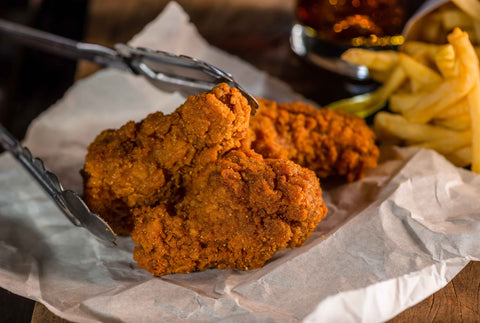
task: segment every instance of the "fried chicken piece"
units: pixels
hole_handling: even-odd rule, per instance
[[[192,165],[199,166],[216,160],[227,151],[241,146],[241,141],[247,136],[250,110],[247,101],[236,88],[230,88],[225,84],[221,84],[209,92],[189,97],[183,105],[170,115],[164,115],[160,112],[151,114],[139,123],[129,122],[117,130],[105,130],[89,145],[84,168],[82,172],[84,179],[84,198],[88,206],[108,222],[117,234],[129,234],[133,226],[133,221],[130,213],[133,208],[141,206],[152,206],[162,201],[175,202],[183,193],[182,177]]]
[[[135,244],[134,258],[139,266],[156,275],[183,273],[211,268],[238,268],[243,270],[261,267],[277,251],[285,248],[301,246],[327,212],[322,197],[319,181],[314,172],[285,159],[267,159],[247,147],[250,111],[247,101],[238,91],[222,84],[207,93],[191,97],[170,116],[155,112],[139,123],[130,122],[117,130],[107,130],[101,133],[89,147],[83,172],[85,183],[84,195],[87,205],[101,216],[120,234],[131,234]]]
[[[379,154],[378,148],[375,144],[375,135],[368,127],[363,119],[341,111],[335,111],[327,109],[316,109],[311,106],[298,102],[286,104],[278,104],[274,102],[260,99],[259,101],[260,107],[250,123],[250,137],[247,145],[265,157],[289,159],[316,172],[318,176],[322,178],[332,175],[341,175],[352,181],[362,177],[368,169],[376,167]]]
[[[131,236],[135,243],[134,258],[140,267],[156,275],[162,275],[174,273],[186,273],[213,268],[225,269],[236,268],[243,270],[261,267],[277,251],[288,247],[292,248],[303,245],[327,211],[322,199],[320,185],[315,173],[288,160],[274,159],[265,159],[251,150],[233,150],[216,161],[194,169],[184,180],[186,191],[183,200],[175,204],[163,203],[154,207],[141,207],[134,210],[135,225]]]

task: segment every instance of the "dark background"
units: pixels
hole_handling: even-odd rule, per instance
[[[23,138],[30,122],[40,113],[47,108],[62,96],[66,89],[70,87],[74,80],[77,62],[55,56],[36,50],[20,46],[0,35],[0,123],[19,139]],[[82,40],[86,16],[88,1],[84,0],[46,0],[40,1],[18,0],[0,0],[0,18],[34,27],[77,40]],[[35,302],[31,300],[18,296],[0,288],[0,322],[30,322]]]

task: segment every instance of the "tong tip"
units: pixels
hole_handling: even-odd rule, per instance
[[[234,82],[233,86],[237,88],[247,100],[250,107],[251,108],[250,112],[252,116],[255,115],[255,114],[259,107],[258,100],[257,102],[256,98],[243,89],[238,83]]]

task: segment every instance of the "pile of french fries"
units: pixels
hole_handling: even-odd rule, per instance
[[[480,81],[479,60],[467,33],[456,27],[447,37],[449,43],[442,45],[419,42],[406,42],[399,52],[391,51],[372,51],[364,49],[351,49],[344,53],[343,59],[354,64],[368,66],[372,77],[383,84],[378,89],[357,100],[347,99],[336,106],[352,112],[367,111],[372,108],[378,109],[388,101],[389,112],[379,111],[374,118],[374,127],[380,139],[393,139],[396,143],[431,148],[442,154],[454,164],[461,167],[471,165],[474,172],[480,173]]]

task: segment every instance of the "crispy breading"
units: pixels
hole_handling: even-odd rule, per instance
[[[247,101],[238,90],[222,84],[206,93],[191,97],[172,114],[153,113],[138,123],[129,122],[117,130],[105,130],[90,144],[83,173],[85,184],[84,195],[87,205],[107,221],[118,234],[131,234],[135,244],[134,258],[140,267],[156,275],[184,273],[212,268],[237,268],[243,270],[260,267],[278,251],[303,245],[327,211],[318,179],[314,172],[300,165],[314,169],[318,175],[341,174],[351,179],[361,176],[365,170],[375,165],[378,154],[373,135],[363,121],[339,112],[318,112],[313,108],[299,103],[282,105],[260,99],[261,107],[250,124],[250,108]]]
[[[303,103],[297,102],[285,104],[259,99],[260,107],[250,123],[250,138],[246,145],[265,157],[289,159],[316,172],[318,176],[322,178],[333,175],[346,176],[349,181],[361,178],[367,170],[376,167],[379,155],[379,151],[375,143],[375,135],[368,127],[364,120],[345,112],[326,109],[318,109]]]
[[[185,273],[212,268],[236,268],[244,270],[261,267],[276,251],[289,247],[302,246],[327,211],[322,199],[319,182],[314,173],[290,161],[277,159],[265,159],[251,150],[234,150],[214,162],[196,168],[185,180],[185,195],[181,202],[174,204],[163,203],[155,207],[135,208],[135,224],[132,238],[137,245],[134,252],[134,258],[140,267],[156,275],[176,273]]]
[[[182,176],[193,165],[205,164],[217,160],[219,156],[230,150],[241,146],[240,141],[247,136],[250,108],[246,100],[237,89],[221,84],[210,91],[196,96],[190,96],[183,105],[170,115],[164,115],[160,112],[151,114],[139,123],[129,122],[117,130],[105,130],[89,145],[84,168],[82,172],[84,179],[84,198],[89,207],[107,221],[117,234],[129,234],[134,226],[130,213],[132,208],[142,206],[151,206],[163,201],[175,201],[181,197],[182,185]]]

